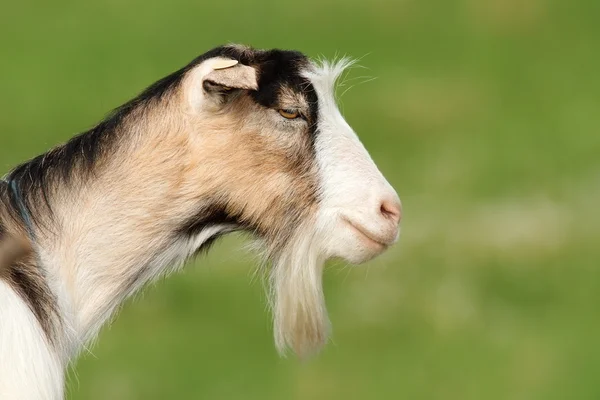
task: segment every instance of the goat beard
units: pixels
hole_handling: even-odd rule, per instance
[[[330,332],[330,324],[327,312],[323,290],[323,271],[326,259],[321,250],[321,229],[316,228],[315,224],[305,223],[293,232],[286,241],[265,254],[265,258],[270,267],[268,274],[268,297],[274,320],[274,336],[276,348],[281,355],[285,355],[288,349],[292,350],[299,356],[304,358],[318,352],[327,342]]]

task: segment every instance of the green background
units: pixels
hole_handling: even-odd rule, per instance
[[[326,274],[326,293],[334,329],[333,341],[320,356],[306,361],[279,358],[274,349],[262,285],[251,277],[256,260],[243,249],[244,237],[229,237],[185,271],[145,290],[126,306],[69,374],[69,399],[600,399],[599,241],[600,235],[600,3],[596,0],[398,0],[306,0],[301,2],[108,0],[90,2],[52,1],[3,2],[0,20],[0,168],[2,172],[89,127],[146,86],[214,46],[231,41],[265,48],[294,48],[313,56],[352,55],[364,66],[350,71],[350,84],[378,78],[350,89],[342,98],[344,113],[403,200],[405,214],[400,243],[370,264],[359,267],[332,266]]]

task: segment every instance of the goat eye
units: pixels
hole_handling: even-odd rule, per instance
[[[281,116],[287,119],[295,119],[300,117],[300,114],[298,110],[280,109],[278,111]]]

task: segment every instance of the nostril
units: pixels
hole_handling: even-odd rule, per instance
[[[380,211],[383,216],[392,220],[396,223],[399,223],[401,219],[401,207],[399,203],[395,201],[384,200],[380,206]]]

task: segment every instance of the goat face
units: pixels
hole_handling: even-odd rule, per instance
[[[201,203],[237,226],[255,233],[266,243],[267,257],[272,263],[271,277],[276,339],[280,351],[289,345],[301,354],[314,349],[326,341],[328,324],[322,293],[321,270],[325,259],[336,257],[359,264],[378,255],[397,240],[401,209],[398,196],[379,171],[353,131],[339,112],[334,97],[334,82],[348,63],[317,65],[300,53],[280,50],[261,51],[238,46],[228,46],[215,49],[196,60],[187,70],[182,92],[182,97],[191,135],[188,139],[193,156],[185,169],[197,172],[196,187],[202,187],[202,193],[210,193],[210,200],[205,196]]]
[[[319,174],[320,199],[319,222],[326,232],[323,248],[328,257],[340,257],[352,263],[362,263],[378,255],[398,239],[401,214],[401,205],[397,194],[378,169],[355,133],[342,116],[335,102],[334,91],[335,80],[348,64],[345,60],[335,65],[325,64],[306,73],[318,96],[318,125],[315,143],[315,151]]]

